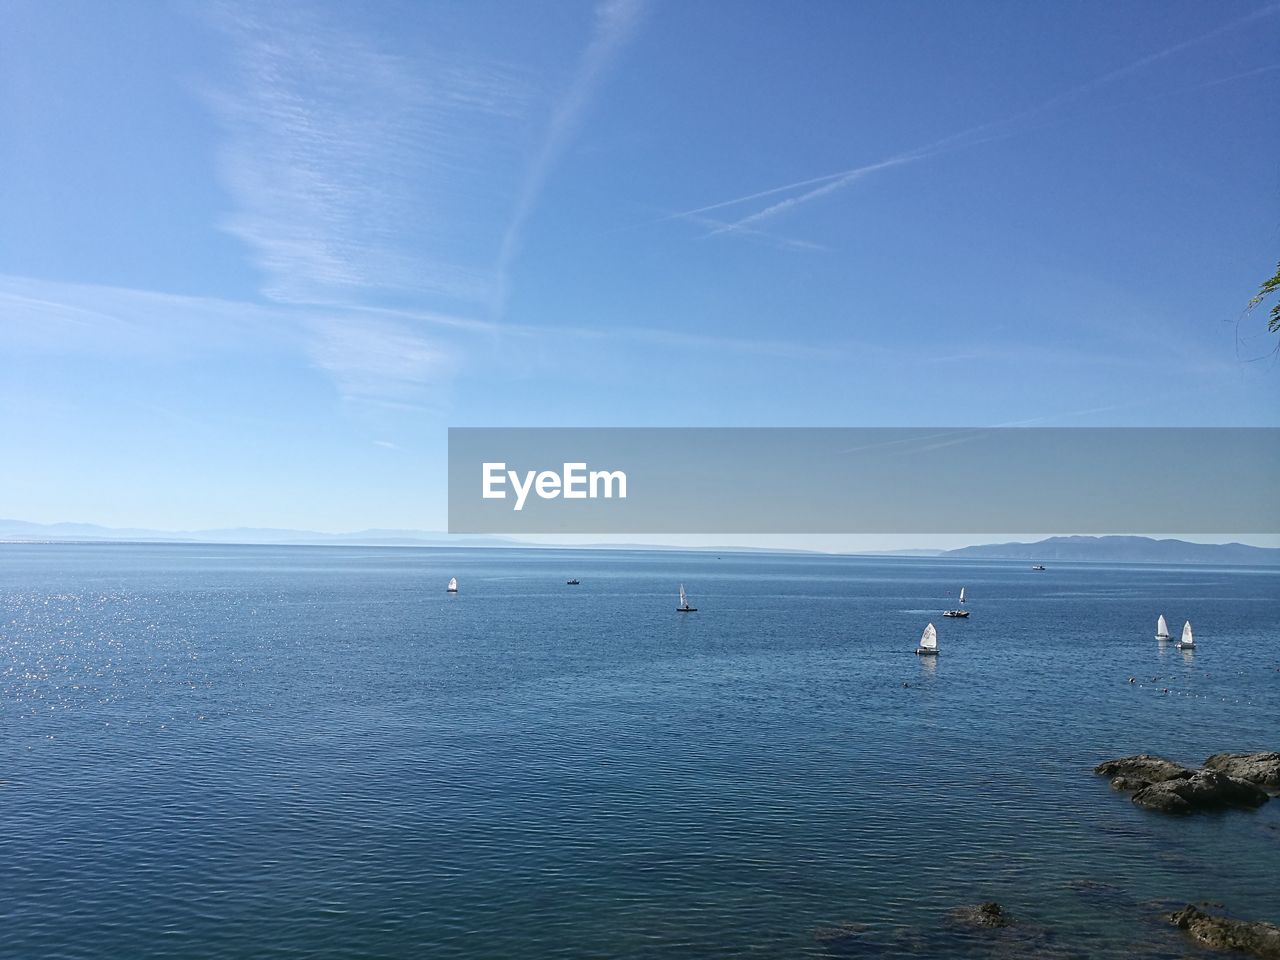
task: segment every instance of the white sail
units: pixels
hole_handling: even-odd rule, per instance
[[[933,624],[929,623],[923,632],[920,642],[920,648],[928,650],[937,650],[937,639],[936,630]]]
[[[1156,637],[1166,639],[1170,636],[1165,616],[1159,615],[1156,632]]]
[[[688,601],[685,589],[681,583],[679,590],[679,602],[681,607],[685,607],[688,606]]]
[[[447,588],[447,592],[457,592],[457,580],[455,576],[449,580]]]
[[[966,588],[962,587],[959,594],[959,602],[963,604],[965,601],[965,589]]]
[[[1193,645],[1194,641],[1193,638],[1192,629],[1189,621],[1186,621],[1183,628],[1180,642],[1185,646]]]

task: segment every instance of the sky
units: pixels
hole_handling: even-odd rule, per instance
[[[1280,3],[1226,2],[750,2],[623,0],[580,2],[179,3],[3,0],[0,69],[0,517],[170,529],[265,525],[320,530],[446,527],[445,438],[449,426],[1279,426],[1280,371],[1263,317],[1242,310],[1280,255]],[[864,547],[923,546],[907,537]]]

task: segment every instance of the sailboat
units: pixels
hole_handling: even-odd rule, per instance
[[[943,616],[951,618],[967,618],[969,615],[969,611],[962,609],[952,609],[944,611]],[[962,586],[959,596],[959,604],[965,604],[965,590]]]
[[[965,592],[965,588],[962,587],[959,594],[959,601],[962,605],[966,602]]]
[[[1194,649],[1195,645],[1190,622],[1186,620],[1182,631],[1181,638],[1175,646],[1179,649]]]
[[[697,608],[690,605],[684,586],[681,584],[679,590],[679,604],[676,608],[677,612],[696,612]]]
[[[446,592],[451,593],[458,593],[458,588],[456,576],[449,579]]]
[[[938,655],[938,650],[937,637],[936,630],[933,624],[929,623],[924,630],[918,647],[915,652],[918,655]]]
[[[1158,619],[1155,638],[1162,641],[1167,641],[1170,637],[1167,623],[1164,616],[1160,615]]]

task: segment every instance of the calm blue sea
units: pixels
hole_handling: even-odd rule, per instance
[[[994,898],[1073,956],[1126,957],[1135,940],[1156,936],[1163,901],[1214,900],[1243,916],[1280,922],[1280,800],[1254,812],[1176,820],[1138,810],[1089,770],[1105,757],[1148,751],[1194,763],[1219,750],[1280,749],[1280,578],[1276,571],[1056,563],[1040,574],[1019,563],[698,553],[125,545],[0,545],[0,955],[22,958],[817,957],[835,949],[818,930],[852,922],[869,927],[850,947],[859,956],[958,956],[977,948],[941,923],[951,906]],[[1160,612],[1176,631],[1190,617],[1200,648],[1185,655],[1152,639]],[[912,655],[927,621],[940,630],[937,661]],[[967,586],[969,621],[940,618]],[[674,612],[681,581],[699,612]],[[1150,955],[1183,956],[1175,938]]]

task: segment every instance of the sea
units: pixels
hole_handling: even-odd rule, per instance
[[[1193,952],[1165,917],[1173,908],[1206,900],[1241,918],[1280,922],[1280,799],[1253,811],[1174,817],[1141,810],[1091,771],[1100,760],[1149,751],[1194,765],[1214,752],[1280,749],[1280,570],[1055,562],[1039,573],[1023,562],[668,551],[103,544],[0,544],[0,956],[16,958],[426,958],[1185,957]],[[1015,926],[984,934],[955,922],[955,907],[996,900]],[[1184,653],[1153,638],[1160,613],[1176,635],[1190,619],[1198,647]],[[927,622],[938,628],[938,657],[913,654]],[[942,619],[965,586],[969,619]],[[698,611],[675,611],[681,583]]]

